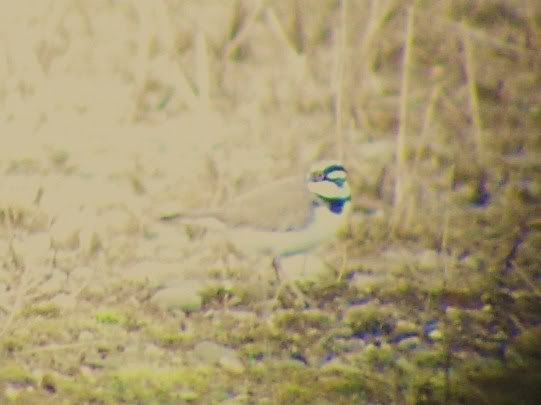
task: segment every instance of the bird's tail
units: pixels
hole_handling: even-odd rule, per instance
[[[173,212],[160,215],[159,219],[164,222],[172,222],[185,225],[189,225],[200,226],[210,230],[223,231],[227,229],[226,224],[217,218],[215,211],[197,211],[188,213],[178,212]]]

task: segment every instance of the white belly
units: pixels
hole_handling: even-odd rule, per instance
[[[325,207],[319,207],[315,208],[313,220],[310,224],[302,229],[293,231],[274,232],[255,230],[247,228],[238,228],[228,232],[228,239],[241,251],[273,255],[274,256],[285,256],[304,252],[336,236],[338,231],[345,226],[350,208],[350,202],[345,204],[342,212],[338,214],[333,213]]]

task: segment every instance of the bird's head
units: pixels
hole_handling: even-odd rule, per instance
[[[342,213],[345,204],[351,201],[351,192],[349,184],[347,180],[347,172],[342,163],[338,161],[321,161],[313,164],[308,174],[307,185],[308,189],[314,196],[314,201],[319,204],[323,203],[329,207],[331,211],[338,214]]]

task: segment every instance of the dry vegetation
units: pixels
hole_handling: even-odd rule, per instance
[[[229,404],[344,403],[532,403],[541,396],[541,169],[541,3],[534,0],[443,0],[199,1],[27,0],[4,5],[0,18],[0,403],[216,403]],[[232,196],[291,173],[301,173],[313,159],[341,156],[352,175],[355,209],[350,229],[340,242],[320,250],[328,265],[307,261],[309,275],[292,279],[308,299],[300,304],[286,287],[271,306],[276,287],[271,268],[263,259],[256,264],[215,252],[213,237],[155,221],[156,215],[167,203],[185,209],[219,204]]]

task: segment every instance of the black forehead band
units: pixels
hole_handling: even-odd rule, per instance
[[[347,171],[342,165],[336,164],[328,167],[324,170],[323,175],[327,175],[332,172],[337,171],[343,171],[347,173]]]

